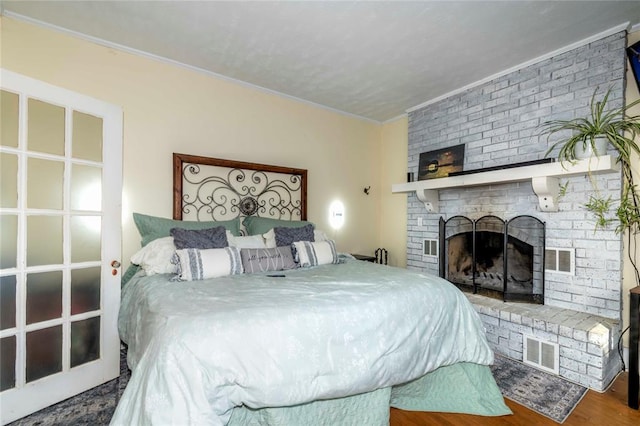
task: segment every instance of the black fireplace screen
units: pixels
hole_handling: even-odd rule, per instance
[[[440,218],[440,275],[463,290],[507,301],[515,301],[544,304],[544,281],[545,223],[532,216],[518,216],[506,221],[494,216],[488,215],[474,221],[464,216],[455,216],[447,220]]]

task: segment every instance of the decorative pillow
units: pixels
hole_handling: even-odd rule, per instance
[[[264,242],[266,248],[272,248],[276,247],[275,233],[272,228],[270,231],[262,235]],[[330,239],[325,232],[318,230],[314,230],[314,241],[325,241]]]
[[[277,248],[249,249],[241,249],[241,254],[242,262],[245,273],[249,273],[286,270],[296,268],[297,266],[293,259],[290,247],[275,247]]]
[[[319,241],[325,241],[329,240],[329,238],[326,233],[320,230],[314,230],[314,241],[318,242]]]
[[[226,248],[206,249],[202,250],[198,249],[186,249],[176,250],[178,280],[187,281],[199,280],[243,273],[243,268],[239,249],[235,247],[224,247]]]
[[[170,231],[176,249],[184,249],[188,248],[205,249],[220,248],[227,247],[228,245],[226,229],[222,226],[219,226],[214,228],[191,230],[192,229],[172,228]]]
[[[285,246],[290,247],[293,242],[300,241],[314,241],[314,226],[311,224],[305,226],[292,228],[288,227],[277,227],[273,228],[275,236],[276,247]]]
[[[264,239],[266,248],[272,248],[276,247],[275,237],[275,233],[273,229],[271,229],[266,233],[262,235],[263,239]]]
[[[309,224],[313,225],[313,223],[306,221],[301,221],[285,220],[270,218],[266,218],[255,216],[248,216],[244,218],[243,223],[249,235],[255,235],[267,233],[271,229],[277,227],[300,227]]]
[[[169,273],[175,274],[177,271],[176,265],[170,262],[175,252],[175,247],[173,241],[173,237],[164,237],[152,241],[133,255],[131,258],[131,263],[139,266],[145,271],[146,275]]]
[[[233,236],[230,231],[227,231],[227,239],[230,247],[231,246],[237,247],[241,249],[258,248],[266,248],[264,239],[262,235],[242,236]]]
[[[141,243],[143,247],[155,239],[170,236],[170,231],[172,228],[195,229],[202,229],[213,228],[219,226],[223,226],[234,235],[240,235],[240,220],[237,218],[227,221],[208,221],[206,222],[173,220],[164,218],[145,215],[137,213],[133,213],[133,218],[137,228],[142,238]]]
[[[296,251],[300,266],[307,267],[328,264],[335,264],[340,263],[338,257],[334,240],[326,240],[328,241],[316,242],[304,241],[294,242],[293,245]]]

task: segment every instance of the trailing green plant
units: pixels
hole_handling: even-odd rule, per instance
[[[608,216],[611,212],[612,201],[611,196],[604,198],[597,196],[591,195],[588,202],[585,205],[586,208],[595,215],[596,219],[596,228],[605,228],[614,221],[614,218]]]
[[[573,163],[577,160],[576,153],[577,146],[586,149],[590,146],[596,154],[606,154],[597,152],[596,139],[603,138],[619,152],[618,161],[629,161],[632,150],[640,154],[640,148],[634,139],[640,134],[640,116],[627,116],[627,110],[640,103],[640,99],[628,105],[613,109],[607,109],[611,89],[608,89],[601,101],[596,101],[597,90],[596,88],[590,102],[590,115],[586,117],[578,117],[566,120],[559,119],[547,121],[542,124],[542,129],[549,137],[560,132],[571,132],[571,136],[556,142],[548,149],[546,156],[559,145],[558,160]]]
[[[565,181],[564,183],[560,184],[559,185],[559,189],[558,198],[564,197],[566,194],[568,190],[569,181]]]
[[[606,154],[597,152],[596,139],[603,138],[617,151],[616,162],[620,165],[622,176],[622,189],[620,203],[615,207],[611,197],[604,198],[599,192],[593,179],[594,193],[584,207],[596,216],[596,229],[605,228],[616,222],[615,232],[619,234],[628,232],[629,241],[628,246],[630,259],[636,273],[636,282],[640,285],[640,273],[635,262],[635,251],[640,230],[640,196],[638,188],[634,182],[632,163],[634,153],[640,156],[640,148],[636,141],[640,136],[640,115],[631,116],[627,114],[629,109],[640,103],[640,99],[618,108],[608,108],[608,103],[612,88],[608,89],[601,100],[596,99],[598,91],[597,87],[590,100],[590,112],[588,117],[579,117],[567,120],[552,120],[544,122],[541,127],[548,139],[553,135],[571,131],[571,135],[556,142],[547,150],[546,157],[559,145],[558,161],[572,163],[577,162],[576,149],[580,147],[586,150],[590,146],[595,155]]]

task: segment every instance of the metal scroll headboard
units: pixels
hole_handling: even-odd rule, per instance
[[[307,170],[205,157],[173,153],[173,183],[174,187],[173,218],[179,220],[204,221],[219,221],[254,215],[264,217],[287,220],[307,220]]]

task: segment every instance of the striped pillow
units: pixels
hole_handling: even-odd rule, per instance
[[[332,240],[327,240],[319,242],[302,241],[294,242],[293,246],[296,252],[296,257],[301,267],[307,267],[328,264],[335,264],[339,263],[337,252],[335,246],[335,242]]]
[[[206,249],[186,249],[176,250],[177,263],[178,269],[178,278],[182,281],[188,281],[199,280],[243,273],[243,267],[239,249],[235,247],[224,247],[226,248]]]
[[[293,259],[291,247],[274,247],[276,248],[252,249],[241,249],[241,257],[243,266],[245,273],[249,273],[275,271],[294,269],[297,265]]]

